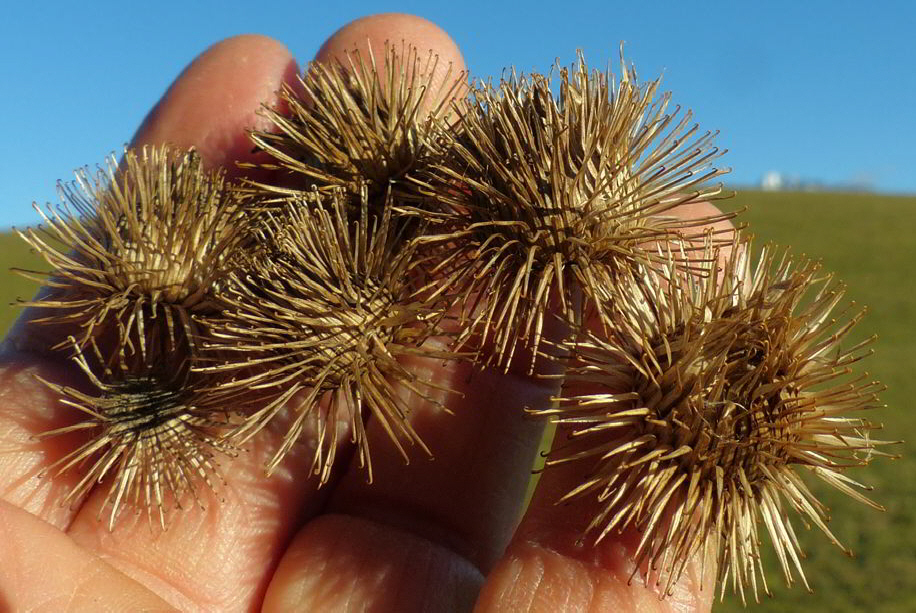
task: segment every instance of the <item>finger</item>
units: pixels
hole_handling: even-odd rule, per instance
[[[0,579],[0,611],[148,611],[153,612],[174,610],[170,606],[144,587],[116,570],[100,558],[81,549],[62,533],[34,516],[10,504],[0,501],[0,558],[4,561]],[[49,572],[49,564],[53,564],[53,572]]]
[[[25,311],[13,327],[3,344],[4,362],[2,368],[4,402],[0,412],[0,492],[5,499],[26,509],[62,528],[68,526],[81,500],[70,500],[65,508],[58,503],[79,479],[77,471],[67,471],[61,475],[46,470],[66,455],[67,451],[79,448],[86,439],[79,433],[36,439],[40,434],[71,425],[80,419],[79,414],[61,404],[51,390],[33,378],[38,375],[49,381],[70,386],[85,386],[85,379],[66,358],[50,349],[76,331],[63,324],[49,325],[33,323],[32,318],[47,316],[46,309],[29,308]],[[245,130],[254,121],[256,108],[278,87],[280,82],[296,71],[295,63],[282,46],[266,38],[249,36],[230,40],[217,45],[189,66],[157,105],[138,132],[134,145],[154,143],[158,139],[183,146],[195,146],[212,165],[231,163],[235,158],[249,156],[251,147],[245,145]],[[47,477],[39,480],[36,476],[46,471]]]
[[[231,178],[241,173],[235,163],[256,161],[257,155],[248,136],[249,129],[269,129],[269,121],[258,113],[262,105],[275,105],[277,92],[282,83],[294,83],[299,70],[296,62],[285,47],[273,39],[256,35],[244,35],[231,38],[216,44],[191,63],[176,80],[144,120],[133,139],[132,146],[139,147],[148,144],[169,143],[181,148],[195,147],[205,162],[212,168],[224,167]]]
[[[386,432],[369,421],[368,434],[375,480],[368,485],[365,470],[354,463],[333,493],[325,514],[308,523],[297,535],[280,564],[269,589],[265,607],[266,611],[282,611],[297,607],[333,610],[352,600],[380,610],[462,610],[475,599],[486,572],[501,555],[517,523],[531,469],[542,436],[543,424],[524,417],[524,407],[542,404],[557,390],[551,385],[519,375],[487,371],[474,373],[468,364],[444,366],[437,360],[411,359],[403,364],[421,380],[456,390],[464,396],[443,394],[442,399],[454,414],[446,414],[424,399],[409,397],[412,427],[434,453],[434,460],[414,455],[409,465],[391,445]]]
[[[635,557],[641,535],[634,530],[610,533],[597,545],[582,544],[584,530],[599,511],[600,501],[579,499],[569,503],[557,504],[564,496],[586,481],[591,465],[587,462],[571,462],[552,467],[542,474],[531,502],[505,555],[488,578],[481,592],[477,610],[483,613],[493,611],[637,610],[642,611],[708,611],[712,604],[715,571],[713,562],[696,559],[691,561],[670,594],[662,601],[658,595],[666,588],[664,582],[659,586],[652,580],[644,581],[646,568],[637,568]],[[675,209],[674,213],[686,219],[716,218],[720,213],[719,209],[708,202],[698,202]],[[709,225],[707,229],[726,239],[735,230],[729,221],[721,221]],[[569,444],[570,429],[559,427],[554,438],[554,446]],[[729,256],[720,253],[720,261]]]
[[[6,354],[0,358],[0,499],[27,511],[60,529],[68,527],[82,499],[74,500],[65,505],[61,502],[79,481],[80,475],[74,470],[59,475],[48,469],[86,441],[81,433],[72,433],[39,439],[41,434],[69,426],[79,421],[81,417],[59,403],[56,394],[36,377],[75,387],[85,385],[83,378],[68,365],[26,354],[20,355]]]
[[[525,406],[540,406],[557,392],[556,384],[516,373],[504,374],[494,370],[476,371],[470,364],[442,364],[440,360],[412,358],[402,363],[419,380],[453,390],[438,397],[450,413],[415,395],[407,396],[411,425],[432,453],[431,459],[414,449],[409,465],[390,443],[384,430],[370,420],[368,430],[374,473],[373,483],[367,483],[365,471],[355,464],[341,480],[329,504],[329,511],[354,515],[415,533],[452,550],[469,560],[485,574],[503,551],[517,524],[531,468],[543,434],[543,424],[525,416]]]
[[[451,409],[452,416],[421,397],[410,395],[411,425],[436,458],[432,462],[417,449],[412,462],[407,466],[401,453],[391,445],[383,425],[370,419],[367,430],[375,480],[368,484],[365,471],[355,463],[337,486],[328,511],[353,515],[413,532],[456,551],[479,568],[487,568],[494,558],[493,545],[511,534],[516,517],[507,518],[516,507],[520,492],[506,483],[518,483],[510,477],[517,466],[530,465],[533,452],[527,443],[540,437],[538,426],[519,419],[521,412],[508,407],[480,410],[499,388],[506,397],[528,399],[542,390],[525,378],[504,378],[488,373],[473,376],[469,365],[442,364],[440,360],[409,357],[401,361],[416,379],[450,391],[439,393],[437,400]],[[465,71],[465,63],[454,41],[438,27],[420,18],[394,14],[377,16],[356,21],[335,34],[321,50],[321,57],[337,57],[357,46],[365,53],[368,47],[379,49],[385,41],[404,41],[415,46],[421,53],[430,48],[440,59],[436,70],[442,78]],[[488,461],[486,476],[477,476],[483,462]]]
[[[434,91],[449,77],[448,64],[452,64],[451,78],[465,68],[464,60],[455,42],[436,25],[420,17],[398,13],[385,13],[358,19],[346,25],[333,34],[322,46],[316,55],[316,60],[325,61],[336,58],[342,61],[343,65],[347,65],[346,56],[356,50],[364,57],[369,57],[370,50],[378,58],[387,40],[396,45],[402,42],[412,46],[422,53],[431,50],[438,55],[440,60],[430,84],[430,90]]]
[[[685,203],[671,212],[682,219],[714,219],[722,216],[722,210],[710,202],[703,201]],[[727,261],[730,254],[730,244],[736,233],[736,228],[730,220],[720,220],[703,226],[703,230],[712,234],[725,247],[719,252],[720,260]]]
[[[28,308],[21,314],[4,341],[2,375],[6,385],[1,388],[7,400],[0,412],[0,495],[60,527],[68,525],[81,500],[72,500],[66,508],[55,504],[77,481],[77,471],[68,471],[59,477],[52,469],[44,480],[35,477],[85,441],[85,436],[78,433],[36,441],[36,435],[73,424],[80,419],[76,411],[66,409],[49,389],[33,379],[36,373],[49,381],[65,385],[85,386],[85,379],[61,353],[50,349],[76,331],[64,324],[37,324],[31,320],[48,315],[47,309]],[[282,45],[264,37],[242,36],[222,42],[203,54],[183,72],[145,120],[134,139],[134,146],[166,142],[183,147],[195,146],[210,166],[228,165],[233,172],[235,161],[250,159],[252,146],[247,141],[246,130],[257,124],[256,112],[262,102],[269,101],[280,84],[297,73],[296,63]]]
[[[201,55],[184,70],[146,117],[132,140],[131,147],[155,144],[170,144],[179,148],[195,147],[209,168],[224,168],[231,179],[239,174],[236,162],[253,162],[257,156],[247,134],[249,129],[267,127],[258,112],[263,103],[270,104],[276,99],[275,93],[282,82],[293,82],[298,71],[297,64],[284,46],[264,36],[243,35],[218,43]],[[50,348],[72,333],[66,326],[29,324],[38,316],[48,316],[48,309],[29,308],[25,310],[12,327],[4,343],[4,349],[50,355]]]
[[[541,425],[523,418],[523,405],[540,402],[554,393],[552,386],[523,376],[472,372],[470,365],[442,365],[440,360],[412,358],[402,362],[418,380],[456,391],[439,397],[455,414],[450,415],[418,397],[408,397],[412,426],[436,456],[431,462],[416,448],[408,466],[379,423],[369,419],[367,436],[372,450],[373,484],[367,484],[366,472],[355,463],[339,483],[327,508],[330,514],[313,520],[299,533],[282,561],[268,593],[266,610],[287,610],[292,607],[332,608],[350,599],[386,610],[424,602],[425,606],[452,610],[456,602],[472,602],[481,581],[482,574],[500,554],[514,529],[530,470],[541,436]],[[321,50],[319,58],[341,57],[346,51],[381,49],[385,41],[404,41],[422,51],[428,48],[438,54],[443,76],[450,62],[453,75],[465,66],[455,43],[437,27],[424,20],[404,15],[382,15],[356,21],[335,34]],[[345,541],[340,539],[341,529],[349,535]],[[342,589],[326,589],[329,584]],[[439,592],[430,593],[433,584]]]
[[[262,431],[237,458],[221,462],[220,471],[223,480],[212,492],[199,484],[201,505],[188,495],[181,500],[183,509],[170,512],[167,529],[163,530],[141,509],[125,509],[118,518],[113,530],[108,529],[108,483],[103,483],[94,490],[76,516],[67,532],[73,540],[88,551],[101,555],[114,567],[148,587],[180,610],[248,611],[256,608],[262,599],[271,575],[293,533],[304,517],[314,516],[324,504],[325,490],[318,491],[315,479],[307,479],[312,453],[305,445],[295,448],[269,479],[264,476],[264,467],[282,440],[284,432],[280,424]]]
[[[268,428],[239,457],[222,461],[220,471],[225,483],[218,483],[215,495],[198,483],[203,507],[197,506],[190,496],[180,502],[187,508],[170,516],[168,531],[150,525],[145,512],[131,513],[129,508],[120,515],[113,531],[109,531],[107,522],[109,483],[103,483],[94,490],[74,518],[67,533],[85,549],[103,556],[111,565],[162,594],[165,599],[182,610],[251,610],[260,602],[270,574],[302,513],[315,513],[322,502],[311,481],[303,485],[301,475],[307,473],[310,458],[305,445],[291,454],[284,466],[270,479],[264,479],[263,465],[279,443],[279,430]],[[215,164],[230,164],[249,155],[246,131],[251,128],[261,103],[269,103],[282,82],[296,73],[294,62],[285,46],[264,37],[244,36],[227,40],[208,49],[182,73],[138,131],[135,144],[173,143],[196,147],[205,161]]]
[[[714,595],[712,581],[714,574],[711,564],[707,565],[705,576],[701,575],[701,560],[692,561],[671,592],[663,601],[654,585],[648,589],[642,579],[644,568],[637,568],[634,558],[641,534],[634,531],[610,534],[597,545],[581,544],[584,531],[598,509],[579,500],[568,504],[556,504],[562,497],[585,480],[589,470],[572,463],[552,468],[542,474],[529,507],[505,554],[489,576],[481,591],[476,611],[483,613],[510,611],[520,613],[578,611],[606,611],[687,612],[710,610]],[[566,441],[567,432],[559,427],[554,441]]]
[[[265,613],[293,611],[332,611],[359,610],[385,612],[392,611],[468,611],[472,606],[481,582],[479,570],[452,550],[434,543],[411,532],[348,515],[321,515],[305,526],[296,536],[278,567],[262,608]]]

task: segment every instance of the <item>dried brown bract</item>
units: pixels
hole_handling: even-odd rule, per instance
[[[93,179],[86,170],[78,172],[76,183],[58,186],[64,203],[45,212],[36,206],[46,224],[19,233],[53,268],[49,274],[25,273],[43,282],[50,291],[35,301],[21,303],[25,306],[53,309],[47,317],[32,319],[39,323],[65,323],[82,327],[77,343],[82,346],[101,332],[97,328],[122,329],[122,343],[133,337],[141,339],[139,349],[144,352],[145,327],[163,324],[174,341],[176,332],[187,333],[191,324],[190,314],[213,311],[213,286],[229,271],[230,261],[246,239],[242,213],[221,172],[207,172],[195,150],[181,152],[165,147],[144,147],[141,151],[127,150],[121,168],[112,157]]]
[[[679,205],[722,197],[722,186],[705,186],[708,181],[728,171],[710,166],[721,153],[711,144],[715,134],[699,132],[689,112],[677,119],[678,111],[668,112],[670,94],[658,94],[659,80],[640,86],[633,71],[623,64],[619,83],[611,73],[590,72],[581,56],[575,67],[559,69],[559,96],[552,94],[550,77],[538,75],[505,78],[497,89],[487,84],[474,90],[470,109],[456,131],[445,132],[444,161],[427,175],[426,190],[450,216],[450,228],[424,240],[443,249],[442,261],[434,271],[442,277],[442,288],[459,288],[466,324],[458,344],[463,345],[473,338],[491,346],[479,359],[507,370],[520,343],[536,353],[550,301],[556,300],[561,311],[570,314],[580,287],[585,292],[585,306],[601,305],[592,298],[600,288],[613,287],[636,263],[662,262],[653,245],[659,241],[702,236],[704,225],[733,216],[684,220],[673,213]]]
[[[444,75],[438,74],[439,60],[431,51],[424,56],[411,46],[387,44],[378,65],[372,49],[365,55],[355,50],[342,60],[329,63],[312,62],[300,80],[299,87],[282,86],[278,109],[265,108],[264,113],[272,125],[270,130],[252,132],[252,141],[274,159],[265,167],[287,169],[297,182],[290,186],[258,185],[267,194],[266,201],[285,201],[311,189],[327,191],[342,187],[355,194],[366,184],[373,199],[391,189],[399,199],[415,192],[406,178],[429,163],[432,141],[452,112],[450,104],[453,97],[461,97],[466,89],[464,73],[453,73],[450,64]]]
[[[419,381],[398,362],[398,356],[413,353],[439,357],[440,353],[420,346],[435,330],[442,311],[414,295],[412,280],[418,261],[413,243],[406,241],[392,222],[390,206],[380,215],[369,214],[368,195],[364,193],[359,213],[353,215],[349,195],[337,190],[329,195],[316,195],[320,203],[306,203],[267,225],[267,240],[276,245],[273,257],[263,259],[253,271],[233,273],[227,285],[222,315],[205,323],[204,357],[195,369],[224,379],[213,392],[238,404],[254,407],[236,435],[244,442],[286,410],[293,415],[286,438],[268,466],[270,472],[277,466],[307,426],[317,428],[313,470],[323,484],[329,477],[339,442],[349,422],[362,465],[373,475],[363,419],[378,420],[406,459],[405,445],[415,444],[428,451],[408,421],[408,410],[401,386],[430,401],[428,383]]]
[[[78,501],[104,479],[109,479],[107,504],[99,509],[100,516],[108,508],[108,526],[111,530],[124,503],[139,509],[145,508],[151,521],[155,515],[164,530],[169,504],[179,508],[183,497],[191,494],[199,506],[204,506],[197,491],[202,484],[214,490],[217,470],[216,455],[234,455],[235,449],[223,439],[222,432],[229,427],[225,412],[209,405],[196,386],[188,380],[188,370],[179,363],[161,359],[153,363],[137,362],[129,367],[122,359],[116,367],[98,366],[108,363],[92,340],[89,345],[95,366],[86,358],[86,350],[72,336],[69,340],[75,351],[74,361],[89,379],[97,394],[88,394],[75,388],[41,381],[60,394],[61,402],[83,413],[86,418],[72,425],[44,433],[42,438],[77,431],[88,431],[89,440],[48,468],[59,473],[89,467],[63,502]]]
[[[745,249],[735,249],[727,265],[704,278],[679,276],[672,262],[666,276],[648,270],[633,299],[617,301],[618,329],[608,340],[590,334],[565,348],[573,354],[564,390],[555,408],[535,411],[569,427],[572,440],[552,453],[548,466],[582,460],[593,464],[593,471],[564,500],[587,498],[600,509],[587,529],[596,542],[615,531],[636,530],[642,533],[636,556],[639,563],[657,571],[667,594],[692,556],[716,561],[722,590],[729,581],[744,599],[746,589],[768,591],[762,570],[758,524],[765,526],[789,584],[795,570],[807,587],[800,561],[802,554],[786,510],[793,509],[806,521],[818,526],[836,546],[843,547],[827,527],[827,512],[798,474],[800,468],[867,505],[881,508],[858,491],[867,488],[844,474],[847,468],[866,465],[883,442],[869,438],[875,426],[853,414],[876,407],[881,385],[850,373],[853,364],[868,354],[867,341],[844,348],[843,341],[862,315],[832,314],[844,292],[811,261],[798,264],[765,248],[754,268]]]

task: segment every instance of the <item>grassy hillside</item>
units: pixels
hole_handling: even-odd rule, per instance
[[[881,197],[872,195],[763,193],[743,193],[725,203],[729,208],[751,207],[744,217],[761,243],[770,241],[792,246],[795,253],[822,259],[826,269],[835,271],[848,285],[847,298],[869,306],[869,314],[856,332],[853,341],[878,333],[877,353],[868,361],[867,370],[889,387],[883,398],[889,407],[873,418],[886,424],[885,439],[907,439],[916,424],[916,414],[910,408],[916,393],[916,382],[910,370],[916,351],[916,282],[909,270],[916,262],[916,198]],[[809,559],[805,567],[815,594],[807,594],[801,586],[787,589],[778,573],[772,572],[767,580],[776,597],[750,609],[771,612],[819,611],[846,612],[869,610],[888,612],[916,611],[916,456],[909,454],[897,461],[878,460],[859,476],[876,487],[873,497],[888,508],[885,513],[877,513],[825,487],[814,486],[833,511],[832,527],[839,538],[856,552],[855,559],[848,559],[815,529],[806,532],[800,521],[795,521]],[[33,268],[42,266],[18,238],[3,235],[0,265]],[[9,273],[0,295],[2,304],[33,295],[36,285]],[[729,597],[714,609],[721,612],[743,610],[737,598]],[[15,315],[15,309],[0,306],[0,327],[5,330]],[[769,568],[774,571],[778,566],[771,558]]]
[[[912,402],[916,394],[916,383],[910,369],[916,354],[916,282],[910,271],[916,260],[916,198],[888,197],[860,194],[806,193],[742,193],[726,203],[730,207],[750,207],[744,218],[760,241],[793,246],[793,252],[817,258],[849,286],[846,297],[870,309],[850,343],[877,333],[876,354],[863,365],[873,377],[889,386],[882,398],[888,408],[870,417],[885,424],[881,439],[911,439],[916,423]],[[905,444],[897,449],[907,455],[896,461],[879,459],[857,476],[875,487],[873,497],[888,509],[880,514],[826,487],[815,487],[832,511],[831,527],[839,539],[852,548],[857,557],[848,559],[815,528],[800,533],[808,558],[805,567],[815,594],[808,595],[798,584],[789,590],[776,572],[767,578],[775,597],[753,610],[772,612],[822,611],[847,612],[870,610],[889,612],[916,611],[916,459]],[[741,611],[740,601],[729,597],[716,611]]]
[[[31,248],[15,233],[0,233],[0,279],[4,280],[0,284],[0,330],[5,335],[6,331],[16,318],[22,309],[14,305],[16,300],[24,300],[31,299],[38,289],[38,283],[16,273],[7,271],[12,267],[36,271],[47,271],[47,265],[41,258],[31,252]]]

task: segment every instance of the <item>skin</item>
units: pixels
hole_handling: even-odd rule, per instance
[[[31,436],[77,420],[34,375],[66,385],[86,385],[76,368],[48,349],[68,334],[67,329],[27,326],[28,310],[4,341],[0,375],[0,609],[23,611],[293,611],[568,611],[707,611],[713,597],[709,575],[701,591],[697,567],[693,564],[666,601],[631,576],[635,535],[612,535],[595,548],[576,545],[591,510],[588,505],[558,506],[555,501],[581,479],[581,467],[547,471],[522,518],[521,502],[542,433],[542,425],[523,416],[524,407],[545,405],[556,384],[519,374],[477,373],[469,381],[470,367],[411,361],[408,368],[465,394],[442,396],[453,416],[419,405],[413,417],[415,428],[437,457],[433,462],[414,452],[409,466],[369,421],[375,483],[367,485],[365,473],[344,448],[333,481],[319,490],[307,476],[311,457],[305,443],[291,453],[270,480],[263,476],[263,466],[280,440],[284,424],[276,422],[239,457],[224,462],[217,496],[204,493],[205,509],[193,505],[174,515],[167,532],[150,526],[145,515],[122,513],[113,532],[97,517],[107,495],[104,485],[65,507],[59,502],[78,476],[72,471],[61,476],[39,474],[81,440],[74,434],[38,441]],[[256,161],[245,130],[265,125],[256,110],[285,82],[292,82],[300,69],[283,44],[262,36],[240,36],[215,44],[190,64],[151,111],[133,139],[133,146],[166,142],[197,148],[208,165],[224,165],[236,174],[236,161]],[[463,69],[465,64],[454,42],[440,28],[415,16],[388,14],[359,19],[338,31],[323,45],[316,58],[324,61],[354,47],[382,49],[385,40],[404,40]],[[681,208],[684,216],[707,216],[717,211],[709,204]]]

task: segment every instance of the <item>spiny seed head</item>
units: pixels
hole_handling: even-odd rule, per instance
[[[444,75],[437,73],[439,58],[431,52],[423,56],[413,46],[385,44],[383,56],[377,59],[371,49],[365,55],[356,50],[346,54],[346,59],[327,63],[313,62],[299,81],[299,87],[283,85],[278,109],[265,108],[264,113],[272,125],[269,130],[252,132],[254,142],[274,159],[265,167],[287,169],[301,183],[288,186],[258,185],[280,202],[311,189],[327,191],[342,187],[356,193],[365,182],[373,198],[392,187],[397,195],[409,195],[413,190],[406,180],[407,176],[429,163],[431,141],[452,111],[449,103],[453,97],[460,97],[465,89],[464,73],[454,74],[450,64]]]
[[[755,268],[750,265],[749,246],[735,248],[724,270],[711,266],[705,278],[680,276],[672,262],[666,276],[645,268],[642,280],[632,286],[632,299],[615,301],[616,332],[608,339],[591,334],[566,346],[571,366],[555,408],[535,411],[569,427],[571,442],[553,452],[547,464],[589,461],[593,468],[583,483],[563,499],[588,498],[601,509],[587,528],[596,542],[615,531],[636,529],[642,533],[636,559],[666,577],[666,594],[692,557],[716,561],[722,590],[729,581],[744,600],[746,586],[757,596],[758,580],[769,594],[761,566],[758,524],[764,523],[788,583],[793,581],[793,567],[808,587],[800,562],[802,554],[787,512],[789,507],[820,528],[833,543],[843,548],[827,527],[827,511],[796,472],[802,468],[841,491],[873,507],[881,508],[856,490],[865,487],[844,474],[847,468],[867,464],[883,442],[870,439],[872,424],[851,414],[876,407],[880,384],[850,374],[850,365],[867,355],[866,342],[847,347],[841,344],[860,317],[830,316],[844,292],[811,261],[795,265],[785,254],[779,257],[766,248]]]
[[[614,286],[636,263],[663,262],[653,244],[673,238],[684,240],[704,234],[701,226],[733,216],[684,220],[672,213],[680,205],[722,197],[722,186],[704,187],[705,183],[727,171],[710,166],[721,154],[712,144],[715,133],[701,134],[688,112],[678,119],[678,110],[668,112],[670,93],[658,95],[659,81],[638,85],[634,71],[623,64],[619,82],[609,73],[590,72],[582,56],[571,69],[559,68],[559,96],[553,96],[550,76],[512,74],[496,88],[488,84],[475,88],[471,104],[458,129],[445,133],[444,160],[426,175],[426,190],[449,215],[449,227],[425,242],[442,247],[443,261],[435,271],[442,276],[442,287],[460,287],[466,324],[459,345],[474,337],[495,347],[481,360],[507,369],[520,342],[536,353],[550,300],[558,299],[562,311],[568,314],[580,287],[588,304],[600,304],[593,298],[601,288]]]
[[[228,427],[225,413],[209,406],[196,388],[187,381],[187,369],[172,364],[142,365],[138,362],[129,367],[121,362],[117,369],[92,367],[80,345],[71,336],[70,341],[75,350],[74,360],[95,388],[95,394],[41,380],[58,393],[62,403],[81,412],[85,418],[73,425],[43,433],[42,438],[76,431],[88,433],[88,440],[49,468],[58,474],[88,466],[79,482],[67,495],[65,502],[77,501],[105,479],[109,479],[107,505],[100,507],[100,516],[108,508],[108,526],[111,530],[123,504],[145,509],[151,521],[155,512],[162,528],[166,527],[167,505],[172,504],[179,508],[182,497],[190,493],[199,505],[203,506],[197,491],[201,483],[213,490],[217,466],[215,459],[218,454],[234,455],[234,448],[224,440],[221,431]],[[97,364],[106,363],[95,344],[90,342]]]
[[[54,309],[51,315],[33,321],[49,323],[74,323],[83,327],[79,345],[84,346],[100,326],[121,327],[129,336],[136,326],[140,339],[145,339],[144,326],[163,321],[174,338],[177,319],[186,328],[190,323],[189,314],[213,311],[213,286],[227,273],[230,260],[246,238],[240,208],[226,184],[223,171],[207,172],[195,150],[182,152],[163,146],[126,151],[121,167],[112,156],[93,179],[86,169],[77,172],[75,184],[59,184],[62,206],[44,211],[35,206],[46,222],[44,226],[19,232],[20,236],[48,261],[53,271],[38,278],[53,290],[43,298],[22,305]]]
[[[373,476],[363,421],[367,415],[381,423],[405,458],[404,443],[423,445],[407,419],[409,411],[396,387],[400,384],[427,398],[421,388],[429,384],[419,381],[398,363],[397,356],[408,353],[435,354],[419,347],[433,332],[441,310],[418,299],[411,288],[417,253],[392,225],[390,206],[382,216],[370,215],[365,192],[358,217],[352,214],[348,194],[338,191],[293,209],[288,216],[267,225],[267,239],[277,247],[275,253],[252,270],[232,274],[223,298],[223,314],[205,321],[204,354],[196,370],[224,378],[213,392],[256,407],[235,435],[246,441],[277,416],[286,405],[294,415],[288,434],[268,467],[272,472],[299,437],[308,422],[318,429],[313,469],[323,484],[330,476],[342,423],[349,420],[362,463]]]

